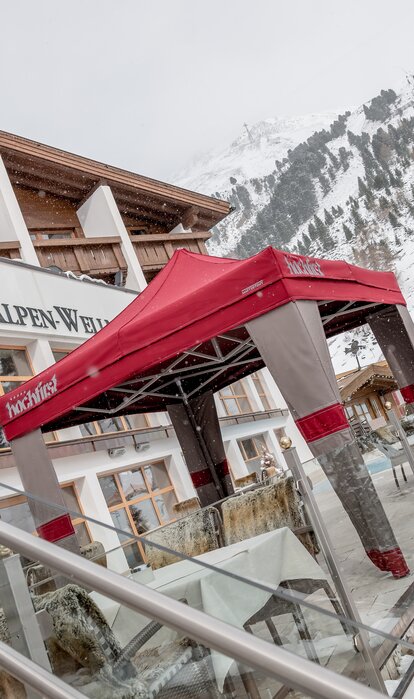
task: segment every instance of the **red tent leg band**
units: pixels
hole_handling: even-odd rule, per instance
[[[402,395],[405,402],[409,404],[414,402],[414,384],[412,384],[400,389],[400,391]]]
[[[37,531],[40,537],[52,543],[60,540],[75,534],[74,528],[69,514],[64,514],[44,524],[37,527]]]
[[[208,468],[195,472],[190,473],[193,484],[196,489],[203,486],[207,485],[213,482],[213,478],[210,470]]]
[[[334,433],[348,428],[349,426],[344,410],[341,404],[337,403],[317,411],[311,414],[296,420],[296,424],[304,439],[308,442],[312,442]]]
[[[394,578],[399,578],[404,577],[410,573],[410,572],[400,548],[396,548],[385,552],[381,552],[376,550],[367,551],[367,555],[371,560],[380,570],[392,573]]]

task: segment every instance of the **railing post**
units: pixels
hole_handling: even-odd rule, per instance
[[[407,460],[414,474],[414,456],[411,450],[411,447],[409,443],[405,432],[401,424],[401,422],[397,414],[390,401],[385,401],[385,408],[387,411],[389,419],[391,423],[395,428],[400,438],[401,444],[404,451],[407,457]]]
[[[21,565],[20,556],[16,554],[12,555],[10,550],[1,545],[0,550],[0,594],[1,602],[11,640],[12,647],[24,656],[50,672],[51,668],[33,606],[24,574]],[[26,688],[28,699],[39,699],[40,695],[30,688]]]

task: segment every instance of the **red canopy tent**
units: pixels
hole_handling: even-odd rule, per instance
[[[267,364],[282,392],[301,431],[315,455],[322,457],[344,448],[353,440],[340,400],[325,338],[369,321],[407,401],[414,399],[414,327],[393,273],[367,271],[344,262],[306,258],[269,248],[243,261],[204,256],[180,250],[150,284],[119,316],[75,351],[0,400],[0,421],[9,440],[28,490],[35,488],[34,466],[27,467],[27,455],[36,458],[32,432],[63,428],[108,415],[168,410],[201,498],[205,503],[231,490],[231,485],[211,393]],[[405,566],[379,501],[375,503],[386,532],[382,544],[375,535],[366,545],[367,552],[378,566]],[[362,539],[367,528],[363,505],[357,513],[342,499]],[[337,458],[329,457],[324,467],[335,487],[344,487],[337,482]],[[367,503],[362,491],[369,486],[372,499],[376,495],[367,472],[357,486],[361,501]],[[40,533],[51,538],[54,524],[43,513]],[[340,471],[347,472],[355,494],[355,477],[341,458]],[[38,439],[38,470],[46,454]],[[347,460],[362,462],[360,455],[348,455]],[[64,521],[59,534],[68,533]]]

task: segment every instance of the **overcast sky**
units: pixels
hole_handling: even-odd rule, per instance
[[[0,0],[1,22],[0,63],[1,95],[0,128],[157,178],[168,179],[187,166],[198,153],[228,144],[239,133],[244,121],[251,123],[270,116],[293,115],[344,108],[367,100],[384,88],[397,86],[406,71],[414,71],[414,3],[410,0],[229,0]]]

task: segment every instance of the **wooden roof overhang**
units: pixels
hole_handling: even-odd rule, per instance
[[[106,184],[110,186],[121,212],[138,218],[143,221],[173,228],[187,219],[197,219],[197,228],[208,230],[230,213],[231,207],[228,202],[210,197],[108,165],[21,137],[0,130],[0,154],[13,184],[40,190],[69,199],[80,204],[89,196],[93,189],[101,184]]]
[[[343,401],[348,401],[368,394],[372,392],[385,393],[398,389],[397,383],[388,366],[381,366],[373,364],[345,377],[339,378],[338,383],[341,397]]]

